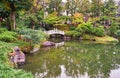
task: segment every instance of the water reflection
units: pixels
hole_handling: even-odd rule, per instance
[[[58,42],[60,43],[55,43],[55,48],[57,48],[62,46],[66,43],[64,42]]]
[[[104,45],[100,44],[87,44],[75,42],[65,42],[65,43],[64,47],[54,48],[50,48],[46,50],[42,49],[41,49],[39,53],[35,55],[28,55],[27,57],[28,63],[23,67],[21,67],[25,70],[30,71],[34,74],[35,74],[36,78],[120,78],[120,74],[117,74],[117,72],[120,72],[120,52],[119,44],[115,44],[107,45],[109,44]]]
[[[112,70],[110,74],[111,78],[120,78],[120,74],[119,76],[120,72],[120,66],[119,69]]]

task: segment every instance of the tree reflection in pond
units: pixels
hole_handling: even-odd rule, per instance
[[[120,51],[119,44],[100,44],[90,43],[88,44],[76,42],[65,42],[65,46],[64,47],[54,48],[50,48],[46,50],[42,49],[41,49],[39,53],[32,55],[28,55],[27,58],[28,62],[25,66],[21,67],[21,68],[25,70],[30,71],[34,74],[36,75],[36,77],[40,78],[44,77],[45,78],[110,78],[108,77],[112,78],[111,74],[110,73],[114,71],[111,71],[120,68]],[[120,78],[120,74],[119,73],[117,77]]]

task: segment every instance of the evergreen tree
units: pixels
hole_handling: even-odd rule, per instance
[[[7,17],[11,18],[10,19],[10,21],[11,25],[10,23],[11,28],[10,26],[11,30],[14,30],[16,27],[16,21],[15,23],[16,14],[18,11],[25,10],[29,10],[32,5],[32,1],[34,0],[1,0],[0,3],[1,4],[3,5],[1,6],[0,7],[0,17],[4,17],[2,18]],[[5,14],[4,15],[4,13],[5,13]]]

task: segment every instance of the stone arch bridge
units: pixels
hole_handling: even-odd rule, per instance
[[[65,32],[57,29],[52,29],[54,30],[45,31],[46,34],[51,35],[56,34],[65,35]]]

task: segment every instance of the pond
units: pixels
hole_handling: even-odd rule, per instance
[[[68,42],[64,42],[64,46],[60,47],[52,47],[42,48],[38,53],[26,55],[27,57],[27,64],[21,67],[20,68],[33,73],[34,74],[36,78],[120,78],[120,47],[119,49],[120,44],[119,43],[115,44],[102,44],[90,42],[82,41],[83,42],[75,41],[66,41]]]

